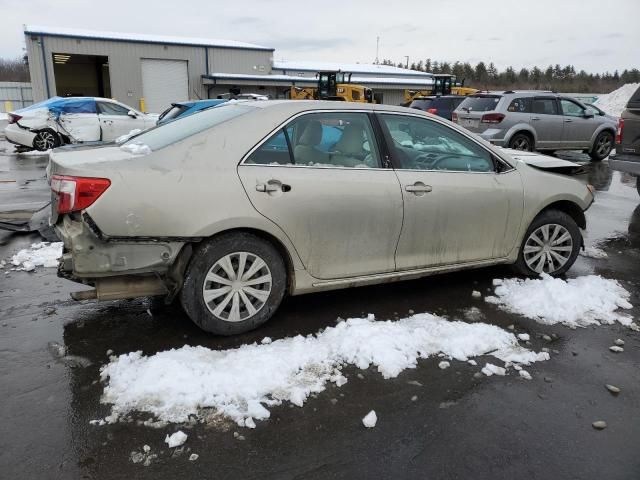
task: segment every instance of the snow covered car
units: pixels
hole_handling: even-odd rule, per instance
[[[586,228],[585,211],[593,201],[592,188],[566,173],[580,167],[572,162],[521,151],[516,158],[445,119],[416,110],[387,105],[313,101],[265,101],[261,102],[232,102],[153,128],[121,144],[87,150],[63,147],[51,153],[52,221],[65,246],[59,270],[61,275],[96,288],[75,294],[75,299],[111,299],[163,295],[167,302],[178,297],[190,318],[205,331],[226,335],[249,331],[271,318],[286,294],[292,295],[411,279],[438,273],[508,263],[525,275],[561,275],[572,266],[583,244],[581,229]]]
[[[4,131],[7,140],[23,148],[44,151],[66,144],[98,141],[109,142],[135,129],[143,130],[155,125],[156,118],[137,111],[126,105],[110,99],[95,97],[54,97],[47,100],[13,112],[8,113],[8,124]]]

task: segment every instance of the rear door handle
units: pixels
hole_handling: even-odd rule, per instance
[[[432,187],[421,182],[417,182],[412,185],[406,185],[405,187],[405,191],[416,194],[417,195],[422,195],[425,193],[431,192],[432,191]]]
[[[533,121],[537,121],[541,119],[538,117],[531,117],[532,122]]]
[[[571,119],[564,119],[565,124],[566,123],[570,123],[574,121]]]

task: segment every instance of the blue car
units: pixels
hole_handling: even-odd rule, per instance
[[[227,101],[226,99],[208,99],[204,100],[182,102],[172,103],[170,107],[163,112],[158,118],[157,125],[163,124],[169,121],[196,113],[205,109],[216,106]]]

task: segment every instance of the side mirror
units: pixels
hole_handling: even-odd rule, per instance
[[[595,112],[591,109],[587,108],[584,112],[584,118],[592,118],[595,116]]]
[[[128,116],[133,118],[137,118],[137,114],[133,110],[129,110],[127,114]]]

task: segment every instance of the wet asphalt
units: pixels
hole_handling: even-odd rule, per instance
[[[640,478],[640,334],[619,325],[574,330],[561,326],[547,327],[471,297],[472,290],[490,293],[492,279],[511,275],[505,267],[450,274],[402,283],[287,298],[274,318],[258,331],[231,338],[212,337],[198,330],[177,307],[161,308],[149,299],[100,303],[77,303],[68,298],[79,286],[56,277],[55,270],[38,268],[35,272],[0,272],[0,479],[121,479],[125,478],[388,479],[635,479]],[[482,321],[532,334],[532,349],[550,348],[551,360],[527,368],[534,378],[530,382],[514,376],[474,378],[477,368],[455,360],[447,370],[437,368],[437,359],[424,360],[395,379],[385,380],[374,370],[345,369],[349,382],[341,388],[331,386],[299,408],[286,404],[271,409],[272,416],[252,430],[225,423],[179,426],[190,436],[181,455],[169,451],[162,440],[178,426],[157,429],[130,423],[94,427],[88,421],[106,416],[110,408],[100,403],[99,368],[108,362],[107,349],[117,354],[140,350],[146,354],[191,344],[224,350],[263,339],[313,333],[342,319],[374,313],[378,319],[399,318],[411,310],[461,318],[467,307],[476,305],[487,317]],[[632,294],[633,316],[640,319],[640,200],[632,179],[610,171],[606,162],[590,165],[582,155],[569,156],[586,164],[585,179],[599,188],[596,203],[588,212],[589,242],[600,238],[608,259],[579,258],[569,276],[596,274],[619,280]],[[44,170],[47,158],[8,155],[10,148],[0,142],[0,210],[48,201]],[[0,259],[6,259],[39,239],[38,235],[0,232]],[[157,457],[147,466],[130,461],[131,452],[140,452],[146,443]],[[375,429],[364,429],[360,419],[373,408],[379,419]],[[607,349],[617,337],[626,340],[625,351],[617,355]],[[595,420],[605,420],[609,427],[599,432],[590,426]],[[615,384],[623,391],[614,397],[603,385]],[[200,455],[196,461],[187,460],[191,452]],[[66,356],[60,358],[59,347],[66,348]],[[549,343],[541,335],[553,336]]]

